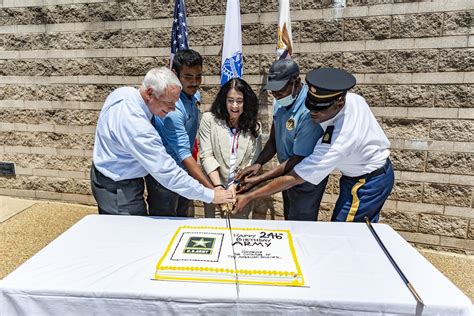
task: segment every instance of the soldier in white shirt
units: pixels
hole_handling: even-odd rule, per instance
[[[232,212],[237,213],[248,203],[252,200],[273,194],[307,181],[316,185],[337,168],[342,174],[340,181],[340,194],[335,206],[332,217],[332,221],[363,221],[366,216],[373,222],[378,221],[381,208],[392,190],[394,179],[393,169],[389,157],[389,142],[364,99],[359,95],[346,92],[356,84],[354,76],[340,69],[328,68],[314,69],[307,74],[306,81],[309,87],[305,105],[310,111],[312,121],[320,124],[324,131],[323,137],[316,144],[313,153],[296,165],[291,173],[276,179],[264,186],[252,192],[237,196],[237,202]]]

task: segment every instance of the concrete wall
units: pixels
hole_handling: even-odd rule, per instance
[[[303,72],[319,66],[341,67],[355,74],[358,81],[356,91],[365,97],[392,143],[392,158],[396,171],[396,185],[382,212],[382,220],[398,230],[408,240],[421,246],[474,253],[474,224],[473,199],[474,177],[474,124],[473,95],[474,69],[473,2],[456,0],[426,2],[350,0],[338,20],[329,0],[292,0],[292,27],[297,60]],[[121,85],[138,85],[148,68],[168,64],[170,32],[173,1],[0,0],[0,161],[16,162],[17,177],[0,177],[0,194],[5,195],[86,203],[95,203],[90,193],[88,175],[97,117],[103,101],[109,92]],[[262,97],[260,116],[267,134],[271,123],[269,96],[259,91],[265,74],[275,55],[277,0],[241,0],[245,64],[245,78]],[[187,2],[190,46],[205,55],[204,103],[210,103],[218,88],[220,59],[218,55],[222,39],[225,8],[225,0],[195,0]],[[337,175],[332,175],[329,183],[320,216],[327,220],[338,193]],[[281,215],[280,197],[261,202],[260,209],[273,218]]]

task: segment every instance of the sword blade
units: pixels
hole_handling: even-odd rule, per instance
[[[230,211],[227,211],[226,220],[227,228],[229,229],[231,244],[233,256],[235,273],[235,283],[237,295],[238,300],[239,298],[239,293],[240,293],[238,277],[237,266],[235,251],[234,246],[232,229],[230,221]]]

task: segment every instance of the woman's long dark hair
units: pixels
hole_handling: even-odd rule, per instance
[[[248,84],[243,80],[239,78],[233,78],[222,86],[217,95],[212,105],[211,110],[215,117],[228,123],[229,117],[227,109],[227,94],[229,90],[233,88],[237,91],[242,93],[244,98],[243,111],[239,119],[239,124],[238,128],[243,132],[250,132],[255,137],[257,137],[259,128],[257,121],[258,107],[259,105],[257,96]]]

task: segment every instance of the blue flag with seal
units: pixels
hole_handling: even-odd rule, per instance
[[[223,85],[232,78],[237,77],[241,78],[243,70],[242,45],[241,32],[240,1],[238,0],[228,0],[226,6],[226,10],[225,27],[223,44],[221,66],[221,85]]]
[[[184,0],[176,0],[175,3],[172,30],[170,46],[171,46],[170,65],[170,69],[173,62],[174,56],[177,51],[183,50],[188,48],[188,37],[186,19],[186,9],[185,5]]]

